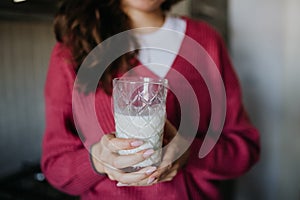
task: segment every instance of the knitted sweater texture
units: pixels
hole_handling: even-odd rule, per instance
[[[219,35],[206,23],[185,18],[187,24],[186,35],[195,41],[207,52],[208,58],[212,60],[222,78],[226,93],[226,99],[220,103],[225,102],[226,110],[224,123],[220,137],[212,150],[203,158],[199,158],[199,151],[212,121],[212,101],[206,80],[188,60],[181,56],[177,56],[171,68],[166,77],[169,81],[170,88],[175,92],[168,92],[167,105],[167,117],[173,125],[179,129],[183,116],[187,116],[191,126],[197,127],[197,132],[190,147],[190,156],[186,165],[178,173],[172,181],[160,183],[151,186],[141,187],[117,187],[115,181],[111,181],[107,176],[97,174],[92,167],[88,146],[101,140],[101,134],[110,133],[115,131],[113,115],[111,105],[111,96],[107,94],[100,88],[95,92],[95,110],[98,122],[101,126],[102,132],[91,138],[85,147],[81,138],[87,138],[88,132],[95,129],[89,129],[89,119],[79,129],[75,126],[74,117],[79,120],[83,118],[83,114],[77,117],[72,106],[72,96],[76,74],[73,65],[70,51],[62,43],[57,43],[52,51],[45,89],[46,117],[46,124],[41,165],[47,180],[58,189],[72,195],[80,195],[82,199],[135,199],[139,200],[164,199],[176,200],[191,199],[222,199],[218,183],[223,180],[236,178],[249,170],[259,159],[259,134],[250,122],[242,103],[242,98],[238,79],[234,71],[224,44]],[[190,47],[188,40],[184,40],[178,54],[189,55],[192,59],[199,60],[198,64],[208,68],[212,66],[203,64],[203,55],[199,56],[199,52]],[[155,76],[149,71],[144,69],[138,72],[143,76]],[[196,109],[200,109],[200,121],[197,117]],[[190,98],[190,94],[194,94],[197,101]],[[188,84],[183,84],[182,79],[187,80]],[[208,79],[213,80],[215,76],[213,75]],[[78,131],[83,136],[79,138]]]

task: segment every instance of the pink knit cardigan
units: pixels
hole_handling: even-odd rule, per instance
[[[209,125],[211,117],[211,103],[209,93],[205,83],[201,76],[187,60],[178,55],[172,66],[172,70],[166,76],[173,88],[177,87],[186,98],[185,102],[190,106],[184,106],[190,114],[191,123],[196,124],[198,128],[197,135],[190,147],[191,151],[189,160],[185,167],[181,169],[172,181],[145,187],[117,187],[115,181],[111,181],[108,177],[96,173],[91,164],[89,152],[78,136],[74,123],[72,105],[72,92],[76,75],[71,58],[70,51],[63,44],[57,43],[52,52],[45,88],[46,114],[46,124],[41,165],[47,180],[58,189],[72,195],[80,195],[82,199],[141,199],[145,200],[156,199],[176,199],[180,200],[187,199],[222,199],[219,189],[219,181],[236,178],[249,170],[257,161],[259,157],[259,135],[257,130],[251,125],[244,109],[238,79],[232,67],[228,54],[222,41],[218,34],[210,27],[206,23],[184,18],[187,23],[186,35],[198,42],[206,51],[217,67],[222,77],[226,92],[226,117],[220,138],[211,152],[205,158],[199,158],[198,153]],[[111,102],[111,96],[107,95],[101,88],[96,91],[96,109],[98,120],[105,133],[109,133],[115,131]],[[180,124],[180,106],[174,95],[170,93],[167,100],[167,117],[177,128]],[[191,85],[196,95],[198,102],[189,102],[189,92],[176,78],[172,71],[179,72]],[[180,51],[190,52],[191,56],[197,56],[197,52],[186,45],[184,40]],[[197,106],[200,110],[200,121],[193,122],[194,110]],[[83,126],[81,134],[85,135]],[[152,74],[145,71],[145,75]],[[97,139],[93,142],[97,142],[101,135]]]

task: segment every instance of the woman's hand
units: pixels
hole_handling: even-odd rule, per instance
[[[187,162],[189,155],[189,150],[186,151],[180,156],[180,149],[188,144],[186,142],[181,136],[176,137],[177,131],[175,127],[167,120],[165,125],[164,136],[164,143],[167,144],[172,140],[173,140],[170,144],[165,147],[161,164],[158,168],[151,166],[143,168],[139,171],[128,173],[121,170],[130,167],[150,157],[155,152],[151,149],[143,150],[134,154],[126,155],[119,155],[117,151],[123,150],[127,150],[136,148],[142,145],[144,143],[140,140],[130,139],[116,138],[114,134],[108,134],[103,136],[100,142],[93,145],[91,150],[93,166],[98,173],[105,174],[112,180],[118,181],[118,186],[145,186],[157,183],[159,182],[170,181],[176,176],[178,172]]]
[[[150,166],[142,169],[138,171],[129,173],[125,173],[122,169],[130,167],[148,158],[154,153],[153,149],[147,149],[133,154],[127,155],[119,155],[117,151],[123,150],[127,150],[136,148],[143,144],[143,142],[139,140],[131,139],[116,138],[114,134],[105,134],[99,142],[93,145],[91,149],[92,161],[95,169],[98,173],[102,174],[106,174],[111,180],[118,181],[118,186],[127,185],[148,185],[148,177],[158,168]]]
[[[165,134],[164,138],[164,142],[165,146],[164,153],[161,164],[160,165],[156,171],[150,176],[149,177],[149,181],[153,184],[160,182],[171,181],[177,174],[180,169],[184,167],[185,163],[186,164],[189,157],[189,149],[187,149],[182,155],[178,155],[182,153],[179,149],[186,148],[188,144],[188,143],[184,138],[177,134],[178,134],[176,129],[167,119],[166,121],[164,133]],[[177,137],[175,139],[176,134],[177,135]]]
[[[187,161],[189,157],[189,151],[187,150],[183,155],[179,157],[176,161],[172,162],[167,159],[163,158],[163,160],[162,164],[158,167],[157,171],[150,176],[149,175],[149,180],[154,180],[152,181],[153,185],[155,183],[168,181],[172,181],[173,179],[177,174],[179,170],[183,168]]]

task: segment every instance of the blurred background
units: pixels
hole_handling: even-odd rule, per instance
[[[171,12],[185,15],[204,20],[213,25],[221,34],[226,42],[242,86],[245,105],[254,124],[260,130],[262,151],[261,160],[251,171],[234,182],[233,187],[232,200],[279,200],[283,199],[294,200],[300,200],[300,78],[300,18],[300,0],[185,0],[174,8]],[[52,20],[55,9],[55,0],[29,0],[21,2],[14,2],[10,0],[0,0],[0,9],[0,125],[0,199],[68,199],[69,197],[55,190],[45,182],[43,175],[39,169],[39,163],[44,126],[44,106],[43,91],[50,53],[55,42],[52,27]]]

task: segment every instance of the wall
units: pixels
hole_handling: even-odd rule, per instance
[[[184,0],[180,2],[173,6],[171,12],[176,14],[188,16],[190,15],[190,8],[191,0]]]
[[[300,29],[299,24],[300,20],[300,2],[297,0],[265,0],[261,1],[253,0],[231,0],[229,4],[231,39],[231,49],[233,60],[241,80],[244,93],[244,101],[251,117],[256,126],[260,129],[261,133],[262,156],[258,165],[249,173],[240,179],[237,186],[237,192],[236,199],[240,200],[259,200],[300,199],[300,176],[298,172],[300,165],[299,149],[300,139],[299,131],[300,125],[300,106],[299,102],[300,93],[299,86],[300,82],[298,76],[300,75],[299,60]]]
[[[0,177],[10,174],[21,168],[25,163],[38,163],[41,151],[41,143],[44,126],[44,120],[43,87],[51,49],[54,43],[54,39],[52,33],[52,23],[49,21],[26,21],[22,19],[16,20],[0,20],[0,92],[1,96],[0,103],[0,167]]]
[[[300,199],[300,176],[299,172],[300,166],[300,103],[300,78],[299,80],[300,72],[300,11],[300,0],[288,0],[284,7],[285,11],[284,16],[285,20],[284,29],[285,46],[284,47],[285,51],[284,80],[283,91],[284,97],[284,128],[282,132],[281,142],[281,146],[279,154],[280,158],[280,167],[279,188],[279,199]]]

